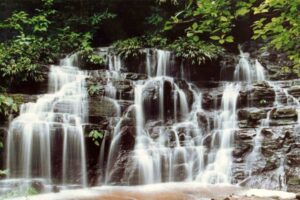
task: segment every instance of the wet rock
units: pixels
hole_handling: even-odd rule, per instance
[[[124,73],[124,75],[125,79],[134,80],[134,81],[139,80],[147,80],[148,78],[148,76],[144,74],[130,73]]]
[[[300,191],[300,166],[294,167],[296,166],[291,166],[287,165],[286,176],[287,181],[288,191],[295,192],[297,192],[296,193]]]
[[[200,127],[205,131],[207,132],[207,130],[208,132],[213,122],[213,119],[208,116],[206,112],[198,112],[197,115],[198,123],[199,127]]]
[[[203,93],[202,99],[203,97],[202,102],[202,107],[207,110],[210,109],[212,109],[214,106],[214,99],[210,94],[206,93],[204,95]]]
[[[294,166],[296,167],[300,165],[300,148],[296,148],[292,150],[286,155],[287,157],[287,164],[290,166]]]
[[[130,126],[124,126],[126,127],[122,127],[120,134],[120,142],[118,146],[118,154],[112,167],[108,178],[110,183],[120,183],[124,182],[123,177],[126,177],[126,169],[131,169],[133,168],[133,164],[131,159],[132,157],[131,155],[134,148],[135,141],[136,127]]]
[[[261,82],[253,85],[253,87],[249,89],[250,88],[240,91],[240,98],[241,106],[244,107],[251,105],[251,106],[258,107],[272,106],[275,99],[275,93],[273,88],[269,86],[270,85],[266,82]]]
[[[242,122],[242,124],[245,123],[243,126],[252,127],[257,127],[255,126],[259,125],[260,120],[266,118],[267,116],[267,112],[266,110],[258,109],[243,109],[238,111],[238,116],[239,120],[247,120],[244,122]]]
[[[278,126],[283,126],[294,125],[296,122],[297,121],[292,118],[288,119],[283,119],[271,120],[269,123],[270,126],[275,126],[273,127]]]
[[[39,193],[43,192],[44,188],[44,186],[41,182],[37,181],[33,181],[35,182],[32,182],[31,187],[38,193]]]
[[[88,104],[89,102],[89,116],[93,118],[110,117],[116,117],[118,112],[118,107],[113,101],[108,98],[103,98],[99,99],[95,98],[90,98]]]
[[[56,185],[52,187],[52,192],[55,193],[59,193],[60,191],[59,187],[57,187]]]
[[[264,137],[271,138],[273,134],[272,130],[268,128],[263,128],[261,131],[261,133]]]
[[[261,151],[263,155],[263,156],[268,157],[273,156],[275,154],[277,147],[276,145],[265,145],[263,144],[262,148],[261,146]]]
[[[271,119],[292,119],[297,120],[297,112],[295,108],[291,107],[286,107],[282,108],[276,108],[272,109],[271,114]]]
[[[249,111],[247,110],[238,110],[238,114],[237,112],[238,116],[238,119],[241,120],[247,120],[249,115]]]
[[[300,179],[295,177],[291,178],[289,178],[288,183],[290,185],[300,185]]]
[[[232,153],[234,157],[238,158],[240,157],[244,157],[245,154],[249,152],[252,148],[251,145],[247,144],[241,144],[237,146],[236,146]]]
[[[212,138],[212,135],[211,134],[207,134],[203,139],[203,145],[207,146],[208,148],[211,144]]]
[[[255,137],[256,133],[254,129],[241,129],[237,131],[236,130],[235,136],[235,140],[239,141],[240,140],[251,140]]]
[[[266,163],[263,169],[263,172],[270,171],[277,169],[279,165],[278,158],[274,157],[270,157],[272,158],[267,159]]]
[[[294,85],[296,86],[292,86],[288,89],[288,93],[293,96],[299,98],[300,96],[300,85]]]
[[[286,152],[287,153],[292,152],[290,151],[296,148],[299,148],[300,150],[300,143],[294,143],[290,145]]]

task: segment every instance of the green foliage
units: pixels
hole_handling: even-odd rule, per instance
[[[220,46],[209,43],[208,42],[200,41],[195,42],[194,40],[187,38],[179,38],[179,39],[175,41],[167,47],[172,51],[174,51],[175,55],[180,58],[184,60],[187,60],[192,62],[192,64],[197,64],[199,65],[206,62],[208,59],[212,60],[218,58],[224,51],[224,49]]]
[[[106,62],[106,58],[102,55],[97,54],[95,53],[93,48],[87,48],[83,50],[80,53],[81,59],[88,65],[104,65]]]
[[[185,37],[181,37],[170,44],[168,44],[168,40],[160,34],[155,34],[151,35],[147,35],[138,39],[137,37],[115,42],[113,45],[113,50],[119,55],[124,58],[135,57],[142,54],[141,49],[146,47],[147,48],[156,48],[167,49],[174,52],[177,57],[182,59],[191,61],[192,64],[201,64],[210,59],[210,60],[215,59],[223,53],[224,49],[219,46],[212,43],[201,41],[200,40],[196,41],[190,38]],[[93,93],[93,90],[90,91]]]
[[[164,18],[159,15],[160,14],[155,13],[146,18],[147,23],[151,25],[157,26],[163,23],[164,19]]]
[[[266,105],[267,103],[268,102],[264,99],[263,99],[259,101],[259,104],[262,105]]]
[[[143,39],[145,48],[146,47],[153,48],[164,48],[166,47],[168,43],[168,39],[160,34],[150,34],[146,35]]]
[[[43,0],[43,5],[41,9],[36,9],[35,14],[31,16],[27,13],[23,11],[13,13],[11,17],[10,17],[0,24],[0,28],[5,29],[9,29],[14,31],[13,38],[4,43],[0,43],[0,76],[3,80],[2,85],[7,86],[17,85],[27,81],[35,81],[33,82],[43,81],[43,65],[55,63],[61,54],[65,54],[80,50],[84,52],[90,52],[91,46],[92,34],[88,32],[76,33],[68,26],[61,28],[62,27],[50,26],[54,24],[53,18],[56,11],[52,8],[53,0]],[[104,19],[113,17],[110,13],[106,12],[101,15],[100,14],[93,16],[90,23],[95,25]],[[93,63],[97,63],[102,62],[101,58],[93,55],[87,58]]]
[[[198,0],[196,1],[191,1],[186,5],[185,9],[179,12],[170,19],[172,20],[166,22],[165,26],[165,30],[171,30],[175,25],[184,24],[189,24],[186,30],[187,37],[192,38],[196,42],[200,41],[200,37],[204,37],[208,34],[210,39],[217,41],[221,44],[223,44],[226,42],[233,42],[233,38],[230,34],[231,29],[233,25],[232,20],[233,22],[234,17],[231,12],[230,1],[224,0],[217,0],[212,2],[211,0]]]
[[[39,193],[35,188],[31,187],[29,187],[24,190],[24,188],[22,187],[20,188],[18,188],[7,193],[0,197],[0,200],[8,199],[13,198],[20,197],[24,197],[31,196],[39,194]]]
[[[299,14],[300,2],[299,0],[294,1],[280,0],[265,0],[261,2],[259,6],[253,8],[255,14],[261,17],[253,24],[254,34],[253,39],[262,39],[266,42],[267,48],[274,48],[281,51],[285,52],[289,55],[289,59],[294,62],[294,67],[293,71],[300,76],[300,55],[299,51],[300,37],[300,18]]]
[[[111,19],[115,18],[117,15],[108,11],[107,9],[105,12],[96,13],[92,15],[92,16],[87,19],[88,24],[90,24],[90,26],[96,26],[102,23],[104,20]]]
[[[88,61],[93,64],[102,65],[104,65],[106,61],[106,58],[105,60],[104,56],[99,55],[95,54],[89,54],[87,57]]]
[[[94,85],[90,85],[88,89],[88,92],[90,96],[93,96],[99,94],[99,92],[104,88],[100,85],[96,84]]]
[[[68,26],[71,27],[72,30],[77,30],[80,26],[80,30],[77,31],[80,32],[88,32],[93,33],[97,32],[100,28],[102,26],[100,26],[105,20],[114,19],[117,15],[108,11],[109,10],[106,10],[102,12],[95,12],[93,13],[89,16],[82,17],[82,16],[73,15],[69,16],[65,16],[64,13],[60,13],[59,18],[64,19],[64,26]]]
[[[242,17],[249,13],[251,7],[255,0],[238,1],[218,0],[210,1],[212,0],[191,0],[186,2],[184,9],[180,10],[168,21],[165,24],[164,30],[168,31],[175,28],[177,26],[181,26],[185,27],[186,36],[197,42],[200,40],[211,40],[219,43],[220,44],[230,43],[234,42],[234,38],[232,35],[232,29],[235,27],[234,20],[239,17]]]
[[[14,102],[13,98],[7,96],[2,94],[0,94],[0,119],[6,118],[12,113],[18,112],[18,107],[16,103]]]
[[[102,140],[104,136],[104,132],[96,130],[92,130],[89,134],[89,137],[92,138],[93,141],[95,145],[100,146],[101,138]]]
[[[128,38],[130,39],[116,41],[112,46],[115,52],[123,58],[126,59],[132,57],[136,57],[142,54],[140,50],[143,48],[143,44],[140,38],[136,37],[132,37],[134,38]]]
[[[38,64],[41,58],[45,52],[42,50],[47,48],[42,44],[43,42],[33,37],[23,37],[21,36],[7,43],[0,44],[0,75],[3,81],[2,84],[5,82],[8,85],[12,85],[14,84],[32,80],[39,81],[43,80],[42,71],[41,73],[41,68]]]

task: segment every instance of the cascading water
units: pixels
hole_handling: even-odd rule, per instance
[[[203,106],[205,92],[197,86],[184,80],[186,75],[183,69],[179,80],[175,69],[171,52],[161,50],[145,49],[145,67],[143,79],[137,78],[137,74],[125,73],[125,64],[120,57],[112,53],[108,53],[107,59],[108,71],[100,70],[91,73],[97,74],[105,84],[101,101],[107,101],[114,106],[114,113],[109,113],[108,127],[101,146],[100,159],[101,173],[98,184],[121,184],[126,185],[168,182],[196,181],[207,184],[228,184],[235,183],[232,170],[235,166],[235,160],[232,155],[235,147],[234,138],[239,128],[238,110],[242,93],[256,82],[265,81],[266,77],[263,66],[256,60],[252,61],[246,53],[241,52],[239,63],[235,69],[233,82],[222,84],[218,88],[221,92],[214,96],[216,105],[208,109]],[[11,123],[8,139],[8,158],[9,178],[44,179],[47,184],[61,184],[66,186],[72,184],[87,185],[87,176],[83,129],[82,125],[87,122],[87,92],[85,88],[85,80],[87,75],[73,66],[77,58],[76,54],[62,61],[61,66],[52,66],[49,78],[49,93],[40,97],[36,103],[29,103],[22,106],[20,115]],[[256,135],[253,139],[252,150],[245,158],[244,167],[247,171],[245,179],[255,177],[254,166],[258,158],[262,157],[261,148],[264,139],[261,130],[270,127],[272,107],[267,107],[267,118],[261,120],[256,131]],[[268,83],[275,91],[276,95],[274,106],[299,106],[299,102],[278,84],[269,81]],[[281,188],[286,188],[285,158],[280,158],[280,166],[273,171],[274,176],[278,178]],[[122,93],[123,89],[134,88],[127,99],[122,99]],[[118,86],[118,82],[129,82],[129,84]],[[252,106],[251,102],[246,106]]]
[[[139,184],[146,184],[163,182],[182,181],[192,181],[196,179],[204,183],[230,183],[231,167],[231,157],[233,136],[237,123],[236,114],[237,102],[240,86],[239,84],[227,84],[223,93],[221,116],[216,118],[216,124],[212,131],[214,140],[211,145],[207,146],[204,141],[207,137],[205,131],[209,131],[210,127],[209,122],[206,128],[198,125],[198,113],[204,113],[202,109],[202,95],[194,86],[189,85],[187,90],[183,90],[176,82],[173,78],[166,76],[171,75],[170,64],[171,53],[167,51],[156,50],[157,63],[150,58],[146,58],[147,63],[146,67],[149,79],[142,82],[136,82],[135,87],[135,104],[134,104],[136,123],[136,135],[134,151],[131,158],[134,166],[125,178],[130,182],[133,174],[137,174],[137,181],[132,181]],[[116,158],[116,143],[119,143],[120,135],[114,133],[111,148],[109,154]],[[157,102],[156,106],[147,107],[147,102],[152,101],[147,95],[153,88],[155,92],[155,98]],[[107,172],[105,174],[112,174],[114,170],[112,168],[114,162],[109,155]],[[156,133],[153,135],[153,127],[149,126],[149,122],[158,120],[159,126],[155,127]],[[157,110],[154,117],[149,116],[149,110]],[[191,96],[194,102],[189,106],[188,100]],[[109,184],[110,180],[105,179],[106,184]],[[206,162],[205,154],[209,155]],[[152,77],[155,70],[156,76]],[[148,66],[152,64],[156,66]]]
[[[253,64],[250,63],[249,59],[250,55],[247,53],[245,53],[240,50],[240,58],[239,62],[236,67],[234,73],[234,80],[239,81],[244,81],[250,83],[251,83],[254,81],[261,81],[265,80],[265,74],[263,66],[260,64],[258,60],[255,60],[255,63]]]
[[[197,179],[205,183],[224,183],[231,184],[230,176],[231,178],[231,162],[232,164],[231,156],[233,148],[233,135],[237,127],[237,118],[236,114],[238,97],[239,95],[240,85],[229,84],[226,85],[223,93],[221,109],[222,109],[221,113],[216,117],[216,130],[214,130],[213,138],[211,146],[212,152],[208,156],[208,160],[209,164],[207,165],[206,169],[203,174],[199,174]]]
[[[49,93],[39,97],[36,103],[27,103],[22,105],[20,111],[20,115],[11,122],[7,138],[7,159],[8,179],[19,179],[27,182],[34,179],[44,179],[46,184],[56,184],[65,186],[75,184],[83,186],[87,186],[87,177],[84,136],[82,124],[86,122],[88,109],[87,106],[87,93],[85,87],[85,74],[77,69],[75,66],[77,55],[75,54],[61,61],[61,66],[51,66],[49,77]]]

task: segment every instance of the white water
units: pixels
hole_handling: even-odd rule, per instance
[[[85,87],[85,75],[73,65],[76,63],[76,54],[63,60],[60,66],[51,66],[49,77],[49,93],[39,97],[35,103],[27,103],[22,105],[20,111],[20,115],[11,122],[7,139],[7,159],[8,179],[15,178],[20,178],[28,180],[35,179],[45,179],[47,184],[61,184],[66,186],[70,184],[77,184],[83,186],[87,186],[87,176],[85,152],[84,135],[82,125],[87,119],[87,93]],[[53,177],[53,174],[61,174],[61,177]],[[54,167],[54,161],[57,165]]]
[[[237,81],[244,81],[250,83],[254,82],[255,81],[261,81],[265,80],[265,71],[263,67],[259,62],[258,60],[254,60],[256,61],[253,63],[250,62],[250,55],[241,51],[240,52],[240,58],[239,62],[236,67],[234,73],[234,80]]]
[[[237,128],[237,116],[236,118],[237,100],[239,95],[240,85],[231,84],[226,85],[223,93],[221,109],[221,113],[216,117],[216,129],[214,131],[211,149],[215,151],[210,152],[208,156],[209,163],[203,173],[198,175],[197,179],[202,182],[207,183],[215,184],[224,183],[231,184],[230,176],[231,178],[231,167],[232,161],[231,156],[233,148],[233,136],[234,132]]]

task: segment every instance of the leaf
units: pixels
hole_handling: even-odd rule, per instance
[[[193,23],[192,27],[193,29],[197,29],[198,28],[198,24],[197,23]]]
[[[228,20],[225,16],[221,16],[220,20],[223,21],[228,21]]]
[[[247,8],[245,7],[241,7],[243,8],[238,9],[235,14],[236,18],[238,16],[243,16],[251,11]]]
[[[233,36],[227,36],[225,39],[226,42],[230,43],[234,42],[234,40]]]
[[[218,36],[211,36],[210,39],[215,40],[220,40],[220,37]]]
[[[187,33],[187,37],[191,37],[195,35],[193,34],[195,33],[189,32]]]
[[[194,41],[197,42],[199,41],[199,36],[195,35],[193,38]]]

